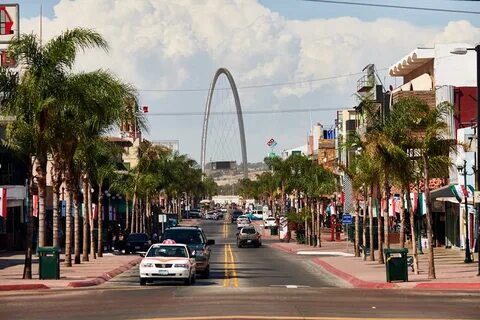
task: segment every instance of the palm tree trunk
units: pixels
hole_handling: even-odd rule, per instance
[[[26,202],[27,218],[28,216],[27,225],[26,246],[24,268],[23,275],[23,279],[32,279],[32,267],[31,269],[32,263],[33,245],[32,241],[33,237],[33,223],[34,225],[33,213],[30,198],[32,187],[32,181],[31,170],[27,182],[26,188],[27,190]]]
[[[403,198],[404,195],[406,195],[406,191],[405,188],[403,188],[402,193],[401,204],[400,223],[400,247],[403,248],[405,247],[405,202]],[[407,198],[408,197],[411,195],[407,194]]]
[[[125,229],[127,233],[129,233],[130,223],[129,206],[129,198],[127,193],[125,196],[126,218],[126,224]]]
[[[372,184],[370,187],[369,208],[368,212],[369,214],[369,238],[370,256],[369,254],[370,261],[374,261],[375,260],[374,249],[374,241],[373,220],[373,191],[374,187]]]
[[[80,264],[81,247],[80,240],[80,232],[81,228],[80,225],[80,202],[78,192],[75,187],[73,196],[74,200],[74,254],[74,263],[76,264]]]
[[[133,195],[132,208],[132,212],[131,219],[132,217],[131,226],[131,233],[137,232],[136,231],[136,225],[135,223],[136,219],[135,214],[136,216],[136,209],[137,197],[135,192]]]
[[[141,200],[139,200],[136,206],[136,231],[137,233],[140,232],[140,214],[141,206],[140,208]]]
[[[359,202],[358,195],[356,196],[355,207],[355,240],[354,247],[355,257],[360,257],[359,247],[360,243],[359,244],[360,238],[360,229],[359,231],[360,226],[360,222],[359,207],[360,207]]]
[[[39,202],[38,217],[39,224],[38,233],[38,246],[42,247],[46,246],[45,222],[45,215],[46,185],[46,161],[37,160],[37,181]]]
[[[363,214],[362,233],[362,241],[364,248],[367,248],[366,234],[366,230],[367,216],[368,216],[367,211],[369,208],[368,209],[368,204],[367,191],[365,191],[364,200],[364,205],[365,203]],[[366,255],[364,252],[363,256],[363,260],[366,260]]]
[[[414,270],[415,274],[419,275],[418,255],[416,239],[416,235],[415,220],[414,211],[410,200],[410,196],[408,196],[407,199],[407,204],[409,211],[410,220],[411,232],[411,237],[412,251],[414,262]]]
[[[72,265],[71,253],[72,245],[71,247],[72,231],[72,212],[71,193],[67,191],[66,198],[66,215],[65,230],[66,228],[65,237],[65,259],[64,266],[69,267],[73,266]]]
[[[320,207],[320,203],[317,199],[316,207],[317,223],[317,241],[318,247],[321,247],[321,224]]]
[[[59,229],[59,198],[60,198],[59,194],[59,190],[57,189],[58,190],[53,190],[53,247],[57,247],[60,248]]]
[[[383,245],[382,236],[383,232],[382,227],[382,215],[384,214],[384,210],[380,210],[380,212],[377,221],[377,226],[378,246],[379,253],[378,256],[378,263],[381,264],[385,264],[384,260]],[[378,184],[376,187],[378,197],[380,194],[379,189],[380,191],[380,187]],[[381,201],[381,197],[377,200]],[[388,216],[388,212],[387,210],[387,214]]]
[[[82,261],[89,261],[89,252],[88,248],[89,244],[89,219],[88,200],[89,196],[87,178],[83,176],[83,210],[84,214],[83,219],[83,243],[82,250],[83,252],[82,257]]]
[[[102,205],[103,201],[103,195],[102,188],[101,188],[103,183],[101,182],[99,183],[98,184],[98,193],[97,204],[98,216],[97,247],[98,257],[103,257],[103,209]]]
[[[431,279],[436,279],[435,271],[434,258],[433,238],[432,221],[430,197],[429,180],[429,169],[428,164],[429,166],[428,160],[426,155],[423,156],[424,167],[425,183],[424,182],[425,187],[426,209],[427,231],[428,260],[429,261],[428,278]]]
[[[93,205],[91,189],[91,183],[90,179],[87,180],[88,187],[87,191],[88,195],[88,203],[89,217],[90,217],[89,221],[90,241],[90,255],[92,259],[96,259],[96,251],[95,234],[94,230],[95,220],[94,212],[92,210]]]
[[[390,198],[390,187],[388,181],[388,176],[386,173],[385,177],[386,181],[384,183],[385,193],[384,195],[386,203],[385,209],[384,222],[384,240],[385,248],[390,248],[389,235],[389,219],[390,221],[389,214],[389,206],[388,206]]]

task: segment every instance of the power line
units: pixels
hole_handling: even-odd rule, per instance
[[[343,110],[343,109],[347,110],[352,108],[338,108],[328,107],[326,108],[310,108],[292,109],[270,110],[243,110],[241,114],[271,114],[292,113],[313,112],[330,111]],[[145,114],[147,116],[204,116],[204,112],[154,112]],[[210,112],[210,116],[221,115],[235,115],[238,113],[235,111],[226,111],[224,112]]]
[[[392,5],[380,4],[368,3],[356,2],[346,1],[324,0],[300,0],[303,1],[313,2],[326,3],[334,4],[351,5],[371,7],[377,7],[394,9],[413,10],[426,11],[441,12],[452,13],[473,14],[480,14],[480,11],[470,11],[462,10],[448,9],[436,8],[420,7],[404,6]]]
[[[323,81],[332,80],[354,76],[362,75],[366,73],[362,72],[351,73],[311,79],[307,80],[303,80],[287,82],[272,83],[253,85],[237,86],[237,89],[252,89],[270,87],[275,87],[288,86],[293,85],[306,84]],[[137,91],[146,92],[200,92],[209,91],[209,88],[199,88],[197,89],[137,89]],[[225,87],[223,88],[215,88],[215,90],[231,90],[231,87]],[[377,71],[384,71],[390,68],[380,68],[382,69],[377,69]]]

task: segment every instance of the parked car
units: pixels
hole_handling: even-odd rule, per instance
[[[210,258],[211,250],[210,246],[215,244],[215,240],[208,240],[202,229],[196,226],[190,227],[177,227],[166,229],[160,240],[162,242],[168,239],[175,241],[177,243],[187,245],[191,251],[195,251],[196,269],[197,274],[201,272],[204,277],[208,278],[210,274]]]
[[[196,267],[195,254],[184,244],[177,244],[172,240],[166,240],[161,244],[155,244],[151,246],[139,266],[140,285],[146,285],[147,282],[152,282],[155,280],[177,280],[184,281],[185,285],[190,285],[195,282],[196,274]]]
[[[245,213],[245,217],[246,216],[251,220],[262,220],[262,216],[259,216],[257,215],[253,212],[247,212],[249,213]]]
[[[208,220],[217,220],[218,218],[217,213],[214,211],[210,211],[205,214],[205,219]]]
[[[125,247],[125,254],[142,251],[145,252],[150,248],[151,242],[149,239],[148,235],[145,233],[133,233],[129,234],[126,240]]]
[[[242,228],[237,235],[237,246],[240,248],[247,245],[250,245],[258,248],[261,244],[261,236],[256,230],[254,226],[248,226]]]
[[[197,209],[193,209],[188,212],[188,218],[200,218],[202,217],[201,212],[201,211]]]
[[[276,219],[273,217],[267,217],[264,221],[264,229],[273,228],[277,227]]]

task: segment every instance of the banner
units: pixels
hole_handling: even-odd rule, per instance
[[[33,215],[34,217],[38,217],[39,205],[39,200],[38,195],[34,195],[32,196],[33,202],[32,200],[33,204]]]
[[[66,202],[65,200],[61,200],[60,203],[61,213],[61,217],[66,217]]]
[[[0,188],[0,217],[7,218],[8,213],[7,210],[7,189],[5,188]]]
[[[97,204],[93,203],[92,204],[92,216],[93,220],[96,220],[98,217],[98,208]]]

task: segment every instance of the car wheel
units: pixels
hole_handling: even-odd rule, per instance
[[[190,286],[192,284],[192,280],[191,282],[192,278],[190,277],[186,279],[185,278],[184,283],[185,285]]]
[[[125,254],[127,255],[131,253],[127,250],[125,250]]]
[[[237,245],[238,248],[242,248],[242,246],[240,242],[238,242]]]
[[[145,286],[147,282],[147,279],[140,278],[140,284],[141,286]]]
[[[195,284],[196,280],[196,274],[194,273],[193,272],[192,277],[191,283],[194,284]]]
[[[153,282],[153,280],[152,279],[148,279],[147,282],[148,284],[152,284]]]

